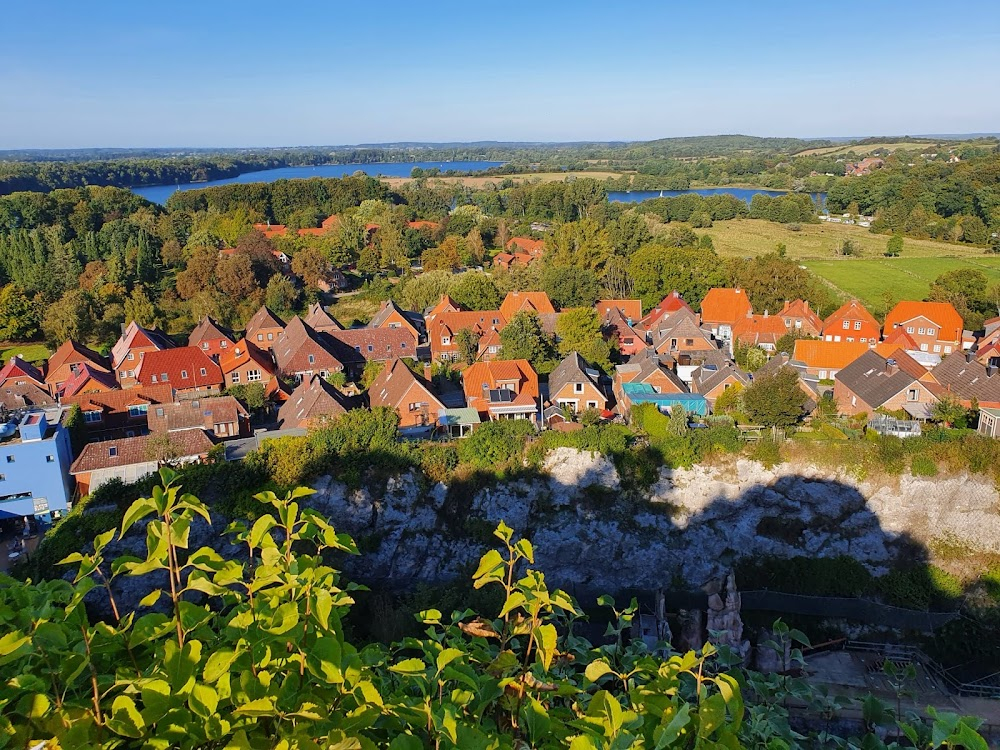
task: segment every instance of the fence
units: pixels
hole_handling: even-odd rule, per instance
[[[808,615],[849,619],[882,626],[924,631],[930,631],[940,627],[960,616],[958,612],[931,612],[894,607],[865,599],[801,595],[771,591],[745,591],[741,593],[743,609],[778,611],[791,614]]]

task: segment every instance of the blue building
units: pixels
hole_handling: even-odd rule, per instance
[[[49,523],[66,512],[71,498],[71,484],[69,468],[73,458],[69,433],[61,422],[68,410],[58,407],[50,410],[35,409],[24,414],[19,422],[13,420],[0,426],[0,520],[16,517],[34,516]]]

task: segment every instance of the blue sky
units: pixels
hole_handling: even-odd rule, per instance
[[[626,140],[736,132],[758,135],[835,136],[1000,131],[1000,3],[990,0],[811,3],[797,2],[586,2],[400,2],[177,0],[170,2],[39,0],[8,3],[0,11],[4,32],[0,48],[0,148],[318,145],[407,140]]]

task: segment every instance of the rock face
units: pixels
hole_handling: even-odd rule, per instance
[[[808,466],[781,465],[771,470],[744,459],[722,467],[697,466],[689,470],[663,471],[645,498],[626,498],[613,463],[603,456],[562,447],[550,453],[540,478],[507,482],[474,491],[428,484],[413,471],[390,479],[384,491],[350,490],[332,476],[314,482],[315,494],[301,501],[326,514],[338,530],[351,533],[364,554],[339,561],[349,578],[372,582],[384,581],[401,589],[468,576],[492,540],[489,532],[502,520],[534,543],[536,567],[545,573],[548,582],[580,597],[632,589],[652,591],[681,580],[694,589],[726,574],[740,556],[760,554],[831,557],[849,554],[879,574],[888,561],[908,547],[928,545],[934,538],[953,537],[969,548],[1000,553],[1000,497],[991,482],[981,475],[925,479],[903,476],[892,487],[863,482]],[[243,551],[218,535],[227,520],[216,517],[211,528],[197,521],[191,526],[192,548],[210,543],[226,556],[239,556]],[[140,528],[108,550],[107,559],[125,553],[144,555],[145,535]],[[691,623],[692,635],[702,625]]]
[[[726,647],[745,664],[748,659],[750,651],[750,641],[743,638],[743,622],[741,616],[741,599],[736,587],[734,572],[729,572],[724,579],[717,579],[706,585],[706,591],[709,595],[706,621],[711,640],[717,646]]]
[[[534,542],[537,565],[552,583],[573,592],[613,592],[628,588],[656,589],[678,577],[694,587],[725,574],[740,556],[757,554],[824,556],[851,555],[877,572],[907,544],[926,545],[934,538],[954,536],[970,547],[1000,553],[1000,497],[988,478],[976,476],[924,479],[904,476],[893,486],[876,485],[818,469],[784,464],[769,470],[755,462],[741,459],[725,467],[698,466],[688,470],[664,471],[645,501],[630,506],[627,514],[614,505],[622,484],[613,464],[605,457],[562,447],[548,455],[543,479],[505,483],[478,491],[464,503],[458,530],[454,518],[445,521],[448,490],[441,485],[428,489],[411,473],[392,480],[383,496],[375,499],[366,491],[348,492],[330,477],[318,483],[311,503],[328,514],[339,529],[353,533],[370,552],[351,562],[348,573],[368,579],[390,579],[403,586],[409,581],[444,581],[463,574],[487,548],[489,529],[501,520]],[[588,499],[597,488],[612,506],[596,509]]]

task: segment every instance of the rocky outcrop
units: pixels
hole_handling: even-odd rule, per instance
[[[315,494],[300,501],[325,513],[339,530],[351,533],[364,553],[338,561],[350,578],[408,588],[420,582],[441,582],[468,575],[492,540],[489,533],[501,519],[534,543],[536,565],[551,584],[579,595],[637,589],[654,590],[681,580],[693,588],[726,574],[741,555],[853,556],[878,574],[902,549],[926,547],[934,538],[951,537],[971,548],[1000,553],[1000,497],[987,477],[966,475],[926,479],[904,476],[892,484],[861,483],[844,474],[786,464],[770,469],[744,459],[722,466],[698,466],[689,470],[663,471],[646,498],[626,496],[614,464],[604,456],[563,448],[551,451],[538,478],[508,481],[471,492],[438,484],[430,486],[415,471],[390,479],[384,491],[349,490],[332,476],[314,482]],[[212,528],[192,525],[192,545],[213,544],[224,554],[238,557],[241,551],[217,536],[227,521],[217,518]],[[123,543],[117,541],[107,557],[127,553],[144,555],[144,537],[140,529]]]

